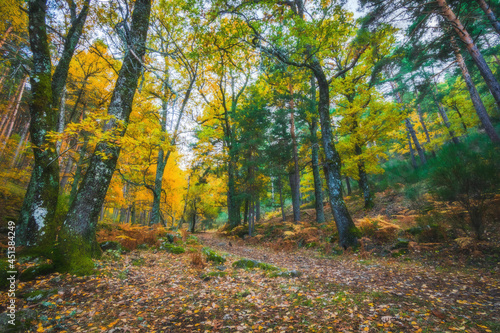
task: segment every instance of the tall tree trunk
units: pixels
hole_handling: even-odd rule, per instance
[[[452,37],[451,42],[452,47],[453,47],[457,62],[462,72],[463,77],[469,92],[470,97],[481,123],[487,134],[490,138],[492,142],[500,143],[500,138],[498,134],[492,124],[489,116],[478,92],[472,80],[465,62],[462,56],[459,48],[456,42],[454,37]]]
[[[465,45],[467,50],[476,64],[479,70],[491,92],[497,104],[500,106],[500,86],[473,39],[461,22],[451,9],[447,4],[446,0],[436,0],[441,10],[440,14],[451,24],[457,35]]]
[[[90,160],[88,169],[83,179],[75,199],[71,205],[60,232],[60,248],[63,255],[61,265],[70,271],[85,272],[93,270],[93,263],[90,257],[100,255],[100,250],[95,235],[97,219],[120,154],[120,147],[108,142],[99,142]],[[137,87],[142,68],[141,60],[145,53],[145,45],[149,23],[151,7],[151,0],[136,0],[134,7],[126,54],[116,82],[112,97],[108,109],[108,114],[114,117],[104,126],[106,131],[120,130],[119,136],[125,135],[125,129],[121,130],[122,124],[127,126],[132,108],[132,103]]]
[[[407,136],[409,147],[409,149],[411,160],[412,165],[415,170],[417,168],[417,164],[414,152],[412,145],[412,143],[411,136],[409,132],[407,132]]]
[[[73,168],[73,158],[70,156],[69,156],[66,163],[63,174],[61,175],[60,188],[60,192],[63,193],[68,182],[72,168]]]
[[[484,0],[475,0],[484,12],[490,21],[496,32],[500,35],[500,23],[497,19],[494,13],[488,3]]]
[[[284,206],[283,191],[283,187],[282,182],[280,174],[277,178],[278,178],[278,184],[280,200],[280,205],[282,217],[283,222],[284,221],[286,221],[286,215]]]
[[[10,167],[13,168],[16,166],[19,156],[20,153],[24,146],[25,146],[28,134],[30,122],[28,120],[24,126],[21,137],[16,149],[14,156],[14,158],[12,159]]]
[[[318,60],[315,58],[312,68],[318,84],[319,90],[319,97],[318,110],[320,117],[321,128],[323,149],[325,154],[325,163],[324,167],[329,195],[329,200],[334,218],[339,234],[339,241],[341,246],[345,248],[352,246],[357,246],[357,229],[348,211],[342,196],[341,167],[341,162],[340,157],[334,145],[329,108],[330,108],[329,84]]]
[[[30,79],[32,98],[30,104],[30,113],[31,117],[30,128],[31,141],[34,147],[35,162],[31,177],[21,210],[16,233],[17,245],[36,246],[41,253],[51,255],[56,236],[58,222],[54,220],[59,189],[59,166],[55,144],[49,141],[47,137],[48,132],[57,130],[57,107],[59,103],[62,89],[66,82],[70,63],[79,40],[88,14],[90,0],[85,0],[78,16],[76,16],[76,6],[73,2],[69,4],[72,8],[71,26],[66,36],[60,59],[52,76],[51,68],[50,52],[45,22],[47,6],[47,0],[30,0],[28,9],[30,46],[33,54],[33,69]]]
[[[423,115],[420,104],[418,104],[417,108],[417,112],[419,117],[419,121],[423,129],[426,136],[426,142],[428,145],[431,141],[431,139],[426,125],[424,120]]]
[[[57,132],[61,134],[63,133],[65,126],[65,115],[66,109],[65,111],[66,101],[66,88],[64,85],[62,92],[60,103],[59,111],[59,115],[57,127]],[[58,154],[60,153],[61,143],[62,145],[62,140],[58,140],[56,144],[56,149]]]
[[[160,147],[157,159],[157,167],[155,177],[154,187],[152,188],[153,194],[152,217],[151,223],[156,224],[160,222],[161,213],[160,208],[162,189],[164,171],[167,164],[171,152],[170,150],[165,153],[162,147]],[[195,81],[195,77],[192,77],[188,88],[185,94],[179,113],[173,134],[170,143],[171,147],[175,145],[182,117]],[[167,122],[167,103],[162,100],[162,114],[160,124],[162,131],[166,132]],[[162,142],[164,141],[163,137],[161,141]],[[166,90],[166,83],[164,88]]]
[[[293,108],[293,103],[289,103],[291,104],[290,117],[290,129],[292,141],[293,163],[293,171],[289,174],[291,191],[292,195],[293,218],[294,222],[300,221],[300,176],[298,156],[298,150],[295,129],[294,113]]]
[[[257,195],[256,200],[256,222],[259,222],[261,219],[261,207],[259,195]]]
[[[47,139],[47,132],[56,130],[57,122],[57,112],[54,112],[52,101],[53,93],[51,86],[52,79],[50,53],[45,21],[47,5],[45,0],[34,0],[29,2],[29,35],[30,45],[33,56],[33,69],[30,78],[32,97],[30,103],[30,131],[35,161],[31,177],[21,210],[16,232],[16,246],[36,247],[39,252],[48,254],[53,246],[56,236],[57,226],[54,221],[59,189],[59,166],[54,144]]]
[[[6,114],[3,120],[1,125],[2,129],[1,137],[3,137],[4,143],[4,147],[8,139],[9,139],[16,120],[17,118],[17,114],[19,110],[26,83],[29,76],[25,76],[20,83],[17,93],[11,102],[13,102],[11,106],[9,102],[9,105],[6,110]],[[6,121],[10,118],[10,122]]]
[[[249,209],[249,198],[245,198],[244,203],[244,208],[243,225],[246,225],[248,223]]]
[[[11,27],[13,26],[9,26],[5,32],[3,37],[0,41],[0,49],[2,48],[10,34],[13,28]]]
[[[76,198],[77,193],[81,178],[82,177],[83,167],[85,163],[85,156],[87,152],[88,139],[86,135],[84,141],[84,142],[81,148],[80,147],[79,156],[80,156],[78,161],[70,192],[69,204],[71,207],[71,205]]]
[[[228,216],[231,227],[235,227],[241,224],[241,211],[240,213],[241,200],[237,197],[236,186],[236,174],[235,176],[236,168],[235,164],[232,160],[230,151],[230,157],[228,163]]]
[[[350,178],[347,176],[345,176],[345,180],[347,191],[347,196],[351,196],[352,194],[352,190],[350,182]]]
[[[415,145],[415,149],[417,150],[422,166],[426,164],[426,160],[425,153],[419,141],[412,123],[411,122],[409,118],[405,118],[405,124],[410,135]]]
[[[459,141],[455,134],[455,132],[451,129],[451,125],[445,109],[444,108],[441,103],[437,102],[436,101],[437,104],[439,113],[448,131],[453,143],[455,144],[459,144]]]
[[[365,168],[365,164],[362,158],[359,158],[358,167],[358,173],[359,179],[358,183],[361,191],[362,191],[364,200],[364,208],[369,209],[373,207],[373,200],[368,180],[368,176]],[[355,147],[355,153],[358,157],[362,155],[362,148],[356,142]]]
[[[323,198],[322,183],[320,171],[319,158],[319,144],[317,135],[318,123],[317,118],[315,115],[317,111],[316,94],[316,85],[314,75],[311,78],[311,96],[312,104],[311,109],[312,117],[309,126],[311,138],[311,159],[314,182],[315,203],[316,217],[316,222],[321,224],[325,222],[324,208],[323,203]]]

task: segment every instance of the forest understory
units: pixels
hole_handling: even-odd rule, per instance
[[[95,275],[87,276],[53,273],[18,284],[18,330],[32,332],[260,332],[498,332],[500,297],[499,252],[495,242],[459,244],[454,240],[445,238],[436,243],[409,242],[400,247],[407,230],[415,226],[413,211],[403,208],[401,198],[386,194],[376,202],[391,200],[395,225],[402,226],[391,240],[366,242],[356,251],[341,251],[333,244],[323,243],[321,228],[307,221],[296,224],[280,221],[272,217],[256,226],[256,236],[240,238],[221,231],[200,232],[195,234],[169,231],[156,241],[145,239],[148,244],[138,244],[125,236],[121,237],[109,230],[99,232],[104,250],[101,260],[95,260]],[[367,220],[384,221],[376,205],[369,215],[359,210],[358,227]],[[43,263],[26,258],[19,266],[19,271],[26,271],[30,267],[40,267]],[[352,199],[347,201],[353,212],[359,200]],[[316,246],[300,246],[301,242],[311,244],[311,237],[316,238]],[[130,228],[123,227],[122,234],[132,236]],[[304,210],[304,216],[314,215],[314,210]],[[7,293],[2,293],[2,304],[7,304]],[[136,247],[131,252],[122,245]]]

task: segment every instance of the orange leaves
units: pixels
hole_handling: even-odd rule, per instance
[[[115,241],[120,243],[125,248],[131,250],[135,249],[139,244],[158,245],[158,238],[164,236],[167,232],[165,228],[161,225],[147,226],[124,224],[119,224],[113,225],[114,224],[101,227],[97,234],[97,239],[99,242],[110,241]]]

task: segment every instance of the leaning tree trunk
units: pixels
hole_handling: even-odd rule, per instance
[[[17,225],[16,236],[16,246],[36,247],[42,253],[48,253],[54,244],[57,226],[54,222],[54,218],[57,204],[59,188],[59,167],[54,143],[49,141],[46,133],[57,129],[57,111],[53,109],[51,81],[52,79],[50,53],[45,21],[47,5],[45,0],[29,1],[29,35],[30,45],[33,56],[33,69],[30,78],[32,96],[29,109],[31,118],[30,127],[31,141],[34,147],[34,166]]]
[[[469,73],[468,69],[457,45],[454,37],[452,37],[451,42],[452,47],[453,47],[457,62],[462,72],[463,77],[467,87],[472,102],[483,127],[493,143],[500,143],[500,138],[492,124],[489,116],[478,92],[475,86]]]
[[[481,53],[472,37],[452,10],[447,4],[446,0],[436,0],[441,10],[440,14],[451,24],[457,35],[465,45],[467,50],[476,64],[479,70],[491,92],[498,106],[500,106],[500,85],[488,65]]]
[[[85,273],[93,270],[93,263],[90,257],[100,255],[100,250],[96,240],[96,225],[103,202],[120,154],[120,147],[110,142],[99,142],[90,160],[88,169],[83,179],[75,199],[69,210],[60,232],[60,249],[62,253],[60,265],[70,271]],[[123,136],[132,110],[132,103],[137,87],[142,68],[141,60],[145,54],[145,45],[149,23],[151,7],[151,0],[137,0],[134,7],[131,26],[126,53],[118,77],[108,109],[108,114],[113,117],[105,126],[105,131],[118,131],[118,136]]]
[[[325,161],[324,170],[328,188],[330,204],[339,235],[339,242],[342,247],[347,248],[351,246],[357,246],[358,243],[357,238],[358,231],[348,211],[342,196],[341,167],[341,162],[340,157],[334,145],[329,108],[330,108],[329,84],[318,60],[313,60],[312,69],[315,75],[319,89],[319,96],[318,111],[320,119],[322,138],[323,150],[325,154]]]
[[[445,109],[444,108],[439,102],[435,102],[437,103],[439,113],[448,131],[453,143],[455,144],[459,144],[459,141],[455,134],[455,132],[451,129],[451,125]]]
[[[419,141],[412,123],[411,122],[409,118],[405,118],[405,124],[412,139],[415,145],[415,149],[417,150],[422,166],[426,164],[426,160],[425,153]]]
[[[500,23],[497,19],[489,4],[484,0],[476,0],[476,1],[488,18],[498,35],[499,34],[500,36]]]
[[[322,183],[319,166],[319,144],[317,134],[318,125],[317,121],[317,117],[313,116],[309,125],[310,129],[311,141],[311,159],[314,182],[315,202],[316,218],[316,222],[321,224],[325,222],[324,208],[323,203],[323,198]],[[316,88],[315,79],[313,75],[311,78],[311,96],[312,104],[311,111],[313,115],[315,115],[317,111],[316,98]]]

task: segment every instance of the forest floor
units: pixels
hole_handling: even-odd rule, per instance
[[[196,234],[202,244],[228,256],[224,264],[208,264],[193,266],[193,254],[173,254],[157,250],[139,250],[97,262],[100,267],[96,276],[80,277],[56,273],[17,285],[18,316],[32,319],[31,324],[22,331],[41,332],[238,332],[465,332],[500,332],[500,277],[498,267],[449,269],[417,261],[410,261],[400,258],[361,257],[355,253],[332,257],[322,257],[311,250],[302,249],[290,252],[276,252],[267,248],[249,245],[243,240],[236,241],[218,237],[215,233]],[[271,264],[289,272],[294,270],[302,274],[297,277],[272,277],[271,272],[260,269],[236,269],[231,264],[242,257]],[[2,293],[0,304],[7,304],[7,293]]]

